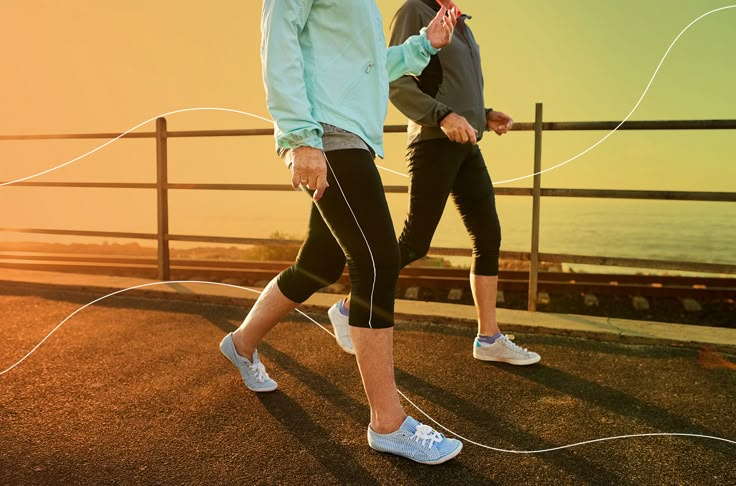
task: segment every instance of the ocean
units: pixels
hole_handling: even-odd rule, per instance
[[[736,204],[715,202],[616,200],[547,197],[542,199],[541,211],[540,248],[541,252],[713,263],[736,264]],[[309,204],[303,194],[261,193],[257,196],[251,195],[238,196],[236,204],[207,221],[207,214],[188,214],[187,218],[172,218],[172,231],[187,234],[219,234],[267,237],[277,232],[299,238],[304,237]],[[497,208],[502,227],[502,251],[529,251],[531,244],[531,197],[497,196]],[[470,240],[455,207],[450,199],[433,240],[433,247],[470,247]],[[387,194],[397,236],[401,231],[407,208],[407,194]],[[565,267],[580,271],[602,270],[588,265],[574,265]],[[468,258],[451,258],[454,264],[468,264]]]
[[[540,246],[541,252],[715,263],[736,264],[736,204],[714,202],[615,200],[546,197],[542,199]],[[184,234],[265,238],[277,233],[300,239],[305,234],[309,202],[303,193],[265,192],[238,193],[231,191],[171,191],[170,196],[170,231],[174,234]],[[141,232],[156,232],[155,200],[151,191],[141,191],[138,199],[136,190],[120,191],[90,190],[98,194],[78,199],[55,197],[48,193],[58,189],[44,189],[45,194],[55,201],[53,215],[45,208],[34,208],[27,204],[22,213],[4,212],[0,226]],[[502,251],[530,251],[531,198],[518,196],[497,196],[497,207],[502,226]],[[450,199],[433,241],[435,247],[469,247],[470,239]],[[99,238],[55,236],[2,232],[0,241],[101,242]],[[387,194],[397,235],[401,229],[406,212],[407,194]],[[5,188],[18,194],[5,194],[4,207],[23,207],[24,201],[37,191],[18,188]],[[567,265],[575,271],[589,271],[602,269],[583,265]],[[173,242],[172,246],[186,247],[210,245]],[[452,257],[453,264],[468,264],[466,258]],[[105,239],[110,242],[126,242],[130,240]]]

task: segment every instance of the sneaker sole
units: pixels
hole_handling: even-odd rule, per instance
[[[473,352],[473,357],[478,360],[490,362],[501,362],[513,365],[521,366],[535,364],[541,360],[541,356],[536,358],[520,359],[505,359],[492,357],[488,357],[480,356]]]
[[[437,465],[445,462],[455,457],[462,451],[464,443],[460,442],[458,447],[454,450],[445,456],[434,461],[423,461],[389,451],[378,449],[371,446],[376,451],[401,457],[411,460],[417,463],[428,465]]]
[[[245,381],[241,374],[241,380],[248,389],[255,392],[259,393],[264,392],[270,392],[275,391],[278,387],[277,383],[275,386],[268,388],[261,388],[257,389],[255,388],[251,388]],[[223,351],[221,347],[220,348],[221,354],[225,359],[236,367],[239,371],[240,369],[236,363]]]
[[[336,341],[339,347],[345,352],[352,355],[356,355],[354,349],[345,347],[338,338],[338,332],[332,318],[333,311],[334,307],[331,307],[328,311],[328,317],[332,326]],[[339,311],[335,309],[336,312],[340,312]]]

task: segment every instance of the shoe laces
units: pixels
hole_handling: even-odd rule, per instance
[[[256,380],[260,383],[264,382],[270,378],[265,369],[265,366],[260,362],[259,362],[248,365],[251,372],[255,377]]]
[[[530,353],[527,348],[523,348],[514,343],[508,336],[504,335],[498,339],[500,340],[505,347],[512,351],[528,355]]]
[[[443,439],[442,435],[429,426],[424,424],[418,425],[414,434],[408,438],[411,440],[413,440],[418,443],[422,440],[422,446],[425,447],[426,446],[431,449],[435,442],[441,442]],[[427,446],[427,442],[430,444]]]

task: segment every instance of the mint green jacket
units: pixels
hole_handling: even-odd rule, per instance
[[[336,126],[360,136],[379,156],[383,157],[383,125],[387,111],[389,82],[407,74],[420,74],[437,50],[430,45],[424,29],[400,45],[387,48],[381,14],[374,0],[264,0],[262,14],[262,35],[261,54],[268,109],[274,121],[277,148],[293,149],[304,145],[322,149],[322,129],[320,122]]]

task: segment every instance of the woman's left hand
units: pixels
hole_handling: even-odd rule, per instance
[[[486,127],[488,131],[494,131],[497,135],[501,135],[508,132],[512,128],[513,124],[512,118],[508,115],[502,112],[494,111],[489,111],[487,115],[487,123]]]

